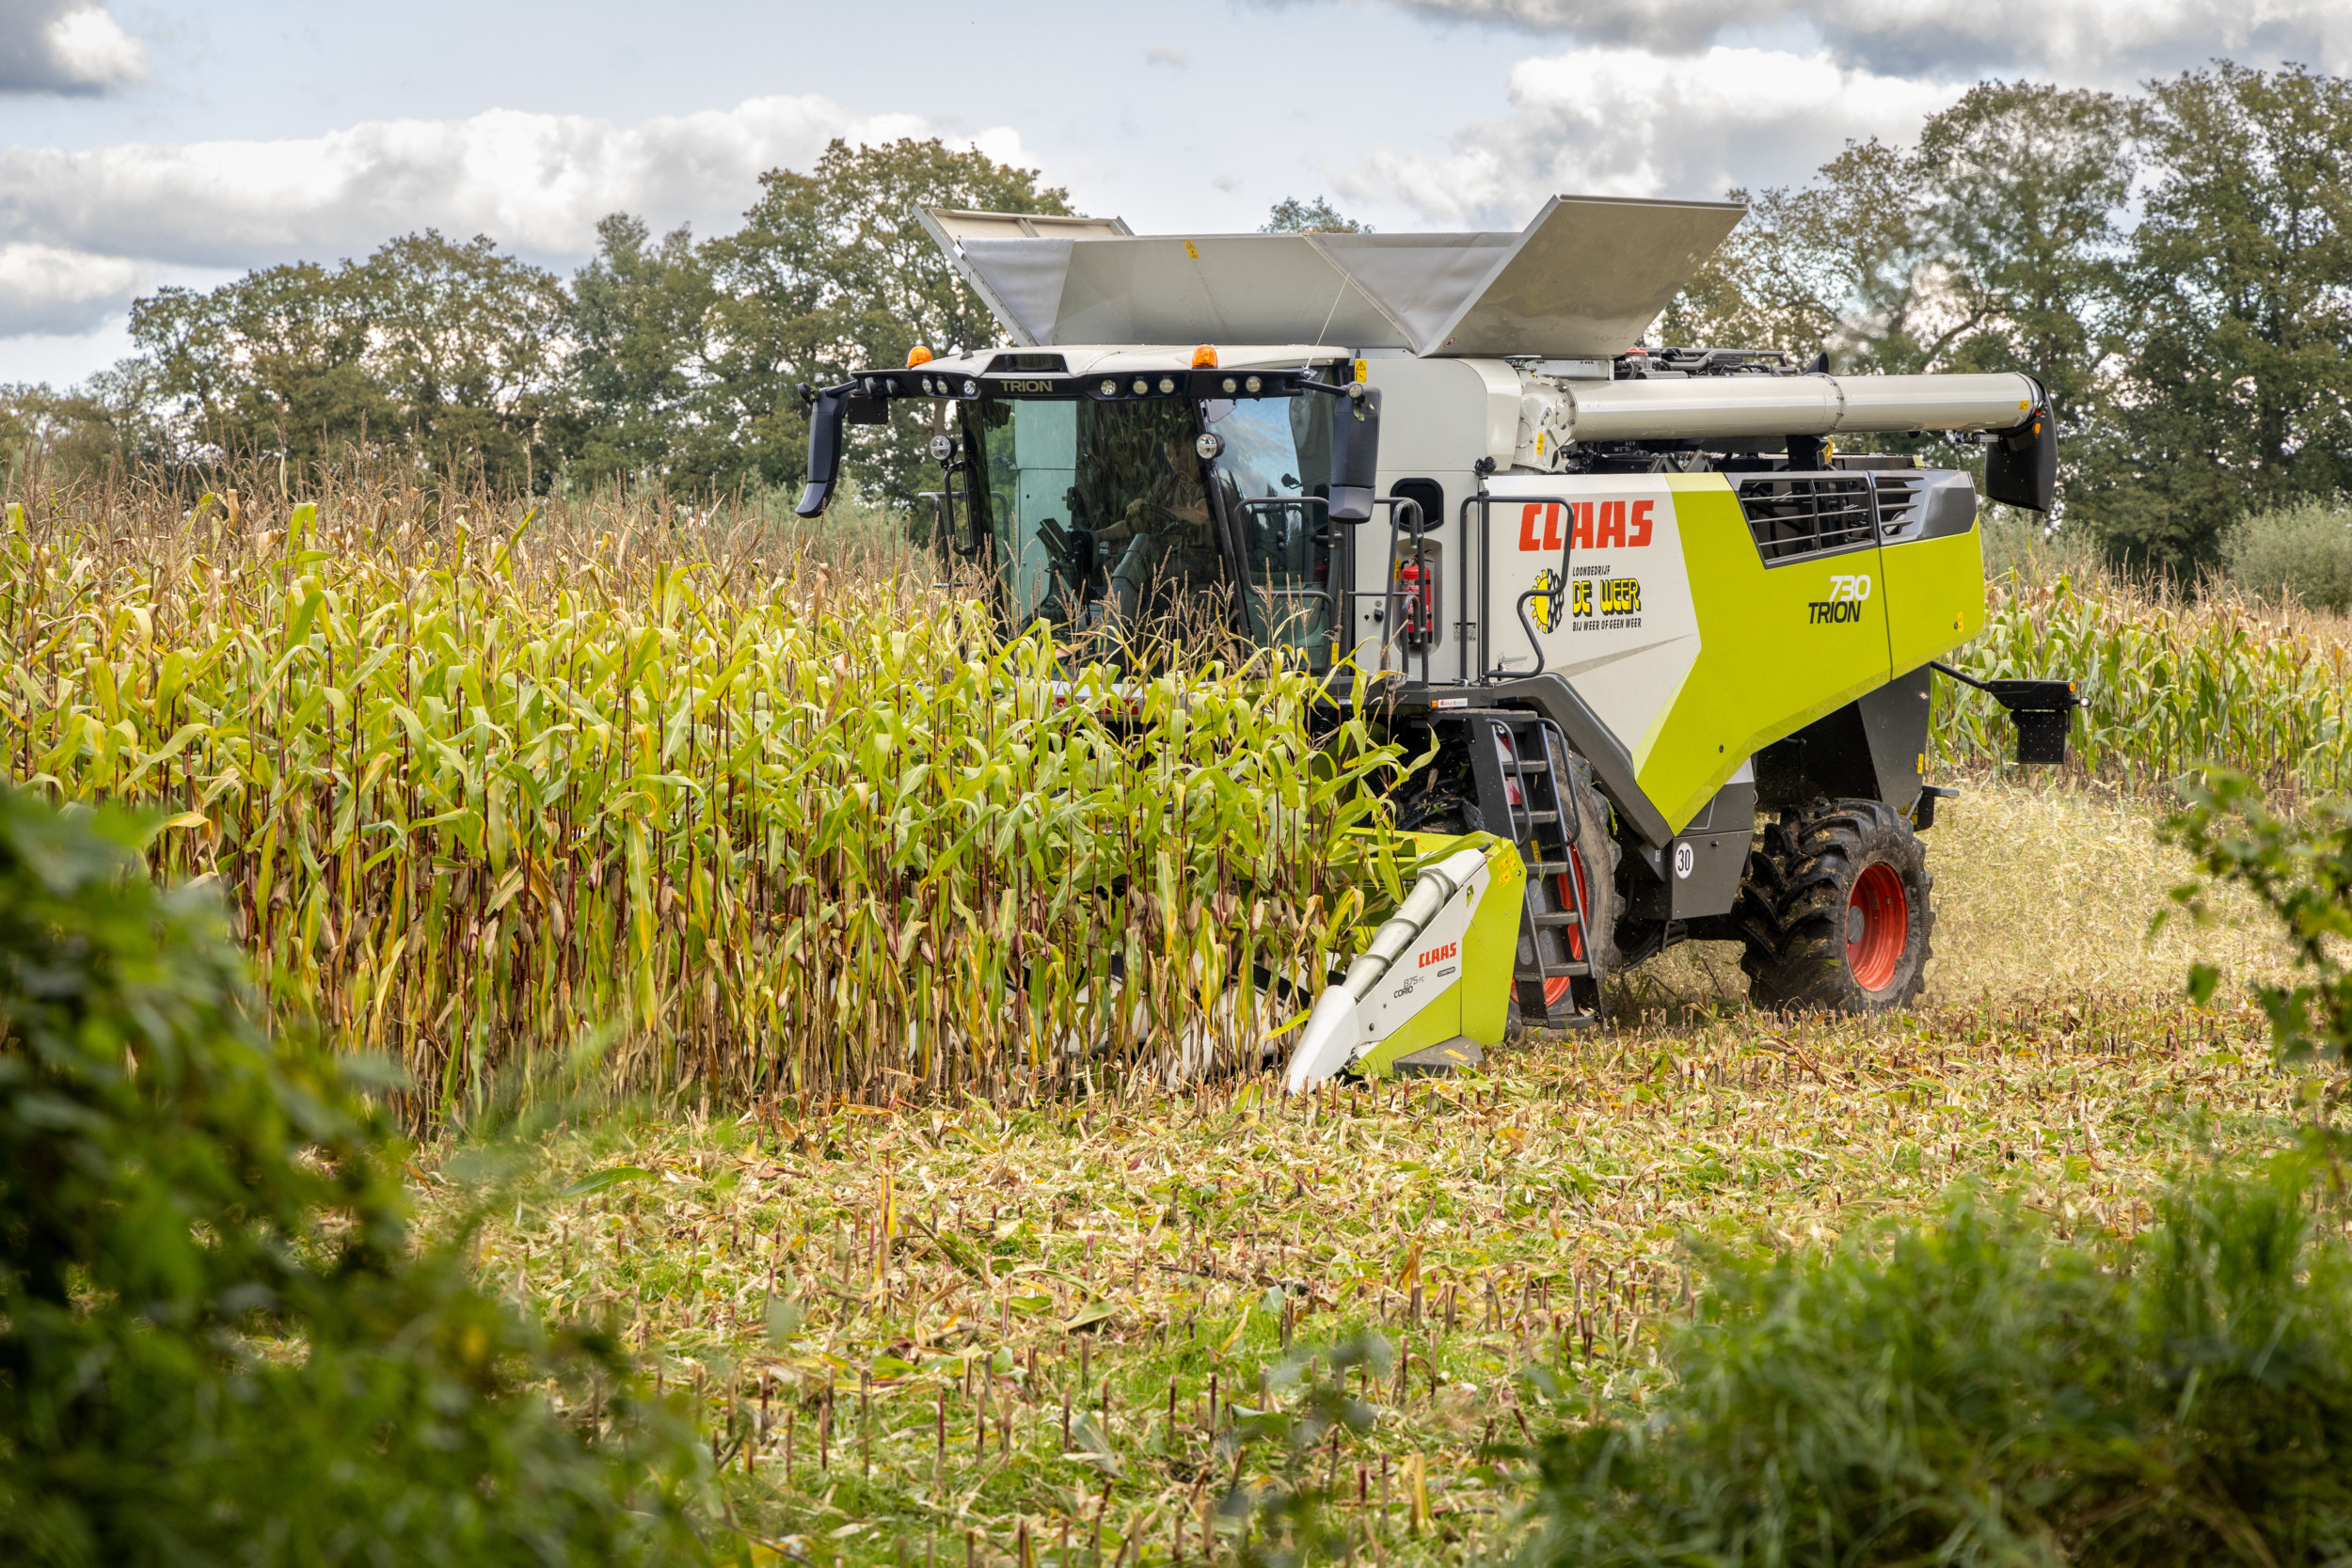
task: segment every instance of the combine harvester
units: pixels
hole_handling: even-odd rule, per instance
[[[1369,672],[1370,709],[1409,753],[1437,752],[1395,800],[1400,826],[1425,833],[1422,874],[1399,911],[1315,1003],[1290,1054],[1288,1086],[1475,1062],[1524,1020],[1565,1029],[1598,1020],[1606,974],[1688,939],[1739,940],[1757,1005],[1854,1011],[1900,1007],[1920,992],[1934,917],[1921,841],[1944,791],[1925,781],[1931,670],[1982,628],[1986,590],[1972,476],[1836,448],[1860,436],[1938,433],[1983,443],[1991,499],[2046,513],[2058,455],[2046,391],[2028,375],[1836,376],[1767,351],[1641,347],[1643,332],[1742,216],[1739,205],[1560,197],[1521,232],[1135,236],[1122,222],[933,210],[920,214],[941,248],[1002,323],[1009,343],[870,371],[809,395],[813,428],[803,516],[825,508],[849,425],[914,402],[936,422],[941,536],[989,567],[1009,626],[1044,620],[1068,636],[1190,613],[1332,671],[1338,699]],[[2020,761],[2059,761],[2075,696],[2062,680],[1989,683],[2017,721]]]

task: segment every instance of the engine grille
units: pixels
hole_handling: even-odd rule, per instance
[[[1891,538],[1921,521],[1926,476],[1917,470],[1881,470],[1868,473],[1877,508],[1880,533],[1883,538]]]
[[[1879,538],[1879,515],[1869,472],[1835,472],[1793,475],[1773,473],[1735,476],[1738,498],[1760,554],[1768,564],[1874,543]]]

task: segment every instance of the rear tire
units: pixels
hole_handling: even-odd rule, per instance
[[[1931,900],[1932,882],[1918,838],[1906,816],[1876,800],[1823,800],[1765,828],[1763,843],[1750,854],[1745,882],[1733,917],[1746,947],[1741,966],[1751,979],[1750,999],[1758,1007],[1801,1011],[1867,1012],[1905,1007],[1922,992],[1934,919]]]

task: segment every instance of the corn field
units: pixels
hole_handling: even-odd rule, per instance
[[[742,1097],[1041,1093],[1187,1029],[1200,1051],[1252,1051],[1269,1023],[1233,974],[1323,972],[1365,913],[1362,889],[1397,883],[1368,779],[1396,763],[1358,723],[1310,738],[1311,680],[1267,664],[1114,684],[1098,669],[1064,681],[1043,635],[1003,640],[979,604],[929,594],[903,575],[833,571],[801,551],[609,516],[471,528],[460,516],[390,521],[330,503],[289,506],[269,530],[208,496],[188,519],[8,512],[0,542],[0,618],[8,661],[0,699],[0,767],[60,799],[150,807],[165,819],[151,856],[160,878],[214,880],[273,987],[346,1045],[401,1064],[420,1123],[469,1103],[502,1070],[545,1069],[600,1029],[610,1081]]]
[[[1987,629],[1951,662],[1978,677],[2033,676],[2074,678],[2083,705],[2069,740],[2077,770],[2140,787],[2160,784],[2206,763],[2225,764],[2252,775],[2273,795],[2288,800],[2344,791],[2352,784],[2352,644],[2326,622],[2223,594],[2197,600],[2117,581],[2101,574],[2058,573],[2045,578],[2013,571],[1992,586]],[[1947,758],[1993,763],[2013,753],[2013,733],[2003,711],[1986,695],[1940,680],[1934,683],[1934,736]]]
[[[1248,976],[1321,974],[1396,893],[1401,871],[1375,788],[1403,759],[1358,722],[1314,734],[1315,684],[1295,671],[1244,660],[1116,684],[1099,669],[1070,678],[1043,633],[1006,640],[978,602],[928,590],[929,563],[885,547],[834,558],[758,519],[674,516],[619,501],[524,515],[332,486],[319,501],[206,499],[188,514],[163,493],[10,505],[0,536],[0,768],[59,799],[145,807],[164,822],[151,855],[161,878],[214,882],[280,1002],[310,1010],[338,1041],[405,1068],[407,1113],[421,1124],[468,1103],[510,1068],[536,1072],[595,1040],[608,1083],[746,1098],[1039,1094],[1108,1066],[1194,1069],[1253,1053],[1272,1024]],[[2347,641],[2237,600],[2180,601],[2099,576],[2012,572],[1994,586],[1989,630],[1959,660],[1974,673],[2074,675],[2087,703],[2073,738],[2078,770],[2148,785],[2210,759],[2243,767],[2288,797],[2346,786]],[[1952,761],[2008,755],[2010,725],[1988,699],[1936,682],[1936,737]]]

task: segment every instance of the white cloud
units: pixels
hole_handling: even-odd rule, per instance
[[[772,167],[809,167],[832,137],[868,142],[933,133],[916,115],[852,116],[822,97],[768,97],[716,110],[620,126],[600,118],[493,111],[458,120],[374,121],[313,138],[87,150],[0,148],[0,333],[78,334],[120,310],[160,277],[189,268],[246,269],[296,257],[324,261],[366,253],[392,236],[432,226],[459,237],[486,232],[502,245],[551,264],[570,264],[593,250],[595,222],[615,210],[637,213],[661,228],[691,221],[704,230],[731,228],[757,195],[757,176]],[[967,139],[998,162],[1026,162],[1017,132],[996,127]]]
[[[369,249],[394,234],[431,226],[457,234],[487,233],[504,245],[551,260],[585,254],[597,218],[622,209],[661,223],[728,223],[756,197],[756,176],[773,166],[808,166],[832,136],[874,141],[926,132],[916,116],[851,117],[822,97],[772,98],[624,127],[600,118],[493,111],[459,120],[378,120],[310,139],[119,146],[85,150],[0,149],[0,241],[34,242],[115,256],[199,264],[246,265],[300,255],[314,259]],[[975,138],[994,157],[1019,157],[1018,135],[999,129]]]
[[[2249,64],[2291,59],[2338,71],[2352,64],[2352,8],[2340,0],[1396,0],[1409,9],[1448,18],[1496,22],[1601,44],[1631,44],[1664,55],[1684,55],[1793,30],[1805,34],[1837,63],[1881,71],[1956,76],[1995,71],[2116,83],[2198,66],[2214,56],[2234,57]],[[1746,84],[1745,91],[1772,94],[1777,84],[1765,80]]]
[[[144,80],[149,72],[143,47],[100,5],[91,0],[0,0],[0,91],[90,93]]]
[[[136,261],[35,244],[0,244],[0,336],[31,333],[72,335],[90,331],[121,309],[125,302],[149,282],[149,270]]]
[[[1722,46],[1669,64],[1640,49],[1597,47],[1522,61],[1510,73],[1511,118],[1474,124],[1456,135],[1452,151],[1437,156],[1377,152],[1355,171],[1333,174],[1340,194],[1360,203],[1398,200],[1436,226],[1520,227],[1546,197],[1562,193],[1719,198],[1727,187],[1801,179],[1850,138],[1910,136],[1926,117],[1956,101],[1965,86],[1899,79],[1840,66],[1828,56]]]
[[[1154,43],[1146,48],[1144,56],[1148,64],[1180,67],[1186,65],[1189,60],[1189,52],[1181,46],[1166,43]]]

